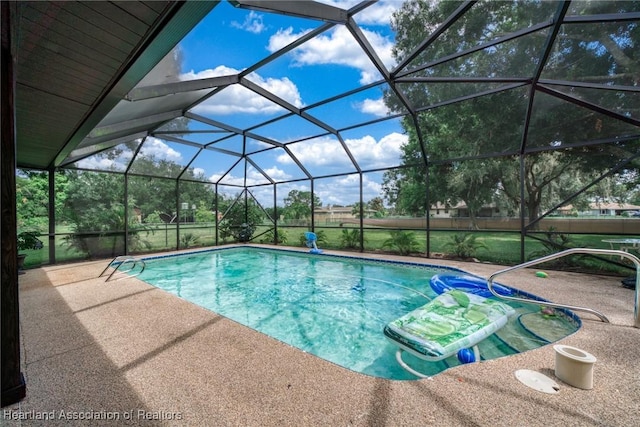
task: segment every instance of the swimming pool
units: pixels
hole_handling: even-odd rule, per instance
[[[446,267],[328,255],[315,255],[292,251],[247,246],[199,251],[176,255],[144,258],[147,268],[137,277],[150,284],[295,347],[351,370],[378,377],[400,380],[411,380],[417,378],[400,367],[395,358],[396,347],[387,341],[382,331],[387,323],[425,304],[437,295],[428,284],[432,276],[443,272],[467,274],[461,270]],[[502,330],[481,342],[479,346],[483,359],[502,357],[542,346],[571,334],[579,328],[579,321],[570,313],[556,312],[551,316],[541,313],[540,307],[532,304],[511,304],[517,313]],[[436,362],[428,362],[406,354],[405,361],[426,375],[434,375],[460,363],[455,356]]]

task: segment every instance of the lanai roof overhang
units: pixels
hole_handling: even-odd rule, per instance
[[[145,75],[215,6],[216,2],[142,1],[109,2],[10,2],[12,49],[15,63],[17,160],[18,167],[46,169],[58,167],[80,143]]]

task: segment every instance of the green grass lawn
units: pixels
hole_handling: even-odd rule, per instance
[[[499,232],[473,231],[478,243],[483,244],[475,252],[474,257],[484,262],[506,265],[515,265],[520,263],[520,234],[516,232]],[[137,254],[178,249],[176,224],[159,224],[138,233],[139,243],[130,248],[130,253]],[[214,224],[180,224],[180,249],[215,246],[215,231]],[[577,269],[581,267],[587,270],[608,273],[629,274],[629,269],[589,257],[574,257],[569,264],[565,259],[556,267]],[[354,248],[345,248],[343,240],[343,230],[353,231],[355,227],[316,227],[315,232],[324,238],[317,244],[321,249],[350,250],[359,251],[359,245]],[[369,252],[396,252],[393,247],[384,247],[385,242],[391,237],[390,231],[385,229],[364,229],[364,251]],[[454,236],[470,232],[433,231],[429,234],[430,242],[430,255],[454,253],[452,244]],[[618,237],[607,235],[570,235],[569,247],[610,249],[610,245],[601,240]],[[304,246],[304,233],[308,228],[280,226],[278,230],[282,245],[295,246]],[[86,254],[68,246],[61,236],[56,236],[56,263],[86,259]],[[27,254],[25,267],[33,267],[49,263],[49,241],[45,237],[40,237],[44,244],[44,249],[22,251]],[[527,238],[525,242],[525,261],[553,252],[536,239]],[[427,232],[420,230],[408,230],[417,244],[413,255],[425,255],[427,248]],[[270,227],[263,226],[256,228],[253,243],[271,243],[273,233]],[[113,246],[117,248],[123,248],[122,236],[112,238],[119,239]],[[121,255],[123,250],[114,249],[116,255]],[[219,240],[219,245],[232,242]]]

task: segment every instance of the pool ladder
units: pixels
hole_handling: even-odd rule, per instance
[[[487,285],[492,294],[499,298],[509,300],[534,304],[577,311],[581,311],[588,312],[595,315],[604,322],[609,323],[608,318],[603,314],[590,308],[560,304],[517,297],[505,296],[498,293],[493,289],[493,282],[496,277],[502,274],[516,270],[529,267],[569,255],[576,254],[583,254],[614,255],[629,259],[636,265],[635,307],[634,312],[634,327],[640,328],[640,259],[634,255],[621,250],[614,250],[583,248],[572,248],[564,251],[553,254],[528,262],[493,273],[488,279]]]
[[[114,258],[105,268],[98,277],[102,277],[109,268],[116,264],[113,270],[106,279],[105,282],[108,282],[117,272],[119,276],[117,280],[127,277],[133,277],[137,276],[143,272],[146,266],[146,265],[143,259],[133,257],[125,255],[121,255]],[[134,270],[139,263],[141,266],[140,271],[132,275],[128,275],[128,273]],[[132,265],[126,270],[120,270],[121,266],[129,263]]]

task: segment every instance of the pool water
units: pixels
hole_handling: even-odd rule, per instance
[[[385,338],[382,331],[387,323],[425,304],[436,296],[429,284],[429,278],[438,273],[465,272],[449,268],[326,255],[315,255],[290,251],[249,247],[201,251],[182,255],[145,258],[146,268],[138,278],[150,284],[295,347],[351,370],[378,377],[400,380],[411,380],[417,378],[400,367],[395,358],[396,347]],[[575,332],[580,326],[574,319],[559,312],[554,316],[543,316],[538,305],[510,303],[518,312],[502,330],[480,343],[479,348],[483,359],[502,357],[542,346]],[[408,364],[427,375],[434,375],[460,363],[455,356],[439,362],[427,362],[405,353],[403,357]]]

